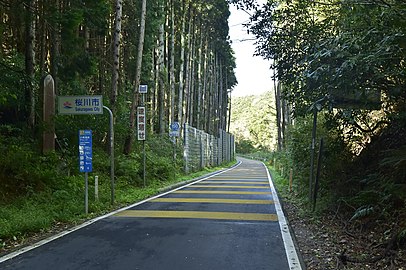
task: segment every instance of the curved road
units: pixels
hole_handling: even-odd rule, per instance
[[[242,164],[193,183],[89,222],[69,232],[64,233],[30,248],[25,252],[21,251],[0,258],[0,269],[28,269],[33,270],[56,269],[110,269],[121,270],[130,269],[157,270],[162,269],[185,270],[268,269],[272,270],[301,269],[282,211],[267,170],[261,162],[239,159]]]

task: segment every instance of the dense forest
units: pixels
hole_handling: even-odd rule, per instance
[[[406,231],[406,114],[406,93],[405,89],[406,75],[406,2],[402,0],[327,0],[315,1],[293,0],[270,0],[264,5],[259,5],[253,0],[236,1],[240,8],[249,10],[252,15],[247,27],[248,31],[256,36],[257,54],[269,60],[274,73],[277,128],[277,166],[286,178],[291,168],[294,175],[296,192],[307,201],[314,204],[317,196],[317,209],[332,212],[338,223],[347,230],[356,228],[356,234],[374,225],[391,240],[383,256],[388,255],[388,250],[405,241]]]
[[[117,142],[125,154],[131,153],[134,138],[136,106],[140,103],[138,88],[140,84],[149,85],[149,90],[146,99],[150,135],[167,133],[170,122],[186,123],[216,135],[219,128],[226,129],[228,117],[229,92],[236,83],[234,72],[235,62],[228,38],[228,5],[226,1],[115,1],[94,0],[88,1],[35,1],[1,1],[1,71],[3,77],[0,83],[0,118],[5,131],[14,128],[31,131],[33,140],[38,140],[38,134],[46,128],[42,118],[42,80],[46,74],[51,74],[55,82],[55,92],[57,96],[78,95],[103,95],[105,104],[113,110],[117,132]],[[104,119],[88,117],[73,117],[56,115],[56,135],[59,146],[63,148],[66,143],[70,145],[79,127],[97,127]],[[104,141],[105,131],[95,129],[96,141]]]
[[[34,128],[41,124],[40,111],[40,80],[47,74],[51,74],[55,81],[57,95],[102,94],[105,98],[104,102],[113,108],[119,118],[134,115],[134,104],[138,106],[138,85],[147,84],[150,90],[147,101],[151,117],[151,132],[163,134],[167,128],[169,121],[185,122],[208,131],[214,131],[221,127],[225,129],[228,104],[228,91],[237,83],[233,70],[235,66],[233,55],[228,38],[228,5],[226,1],[127,1],[105,1],[101,0],[81,1],[35,1],[1,1],[2,32],[1,67],[5,77],[1,82],[2,122],[12,121],[16,119],[27,120],[28,127]],[[126,120],[133,126],[134,119]]]
[[[0,247],[6,245],[1,239],[17,238],[27,232],[36,231],[56,223],[75,220],[83,214],[83,175],[78,172],[78,130],[91,129],[93,136],[93,175],[98,175],[100,180],[100,201],[90,203],[90,213],[99,213],[109,209],[109,117],[106,112],[102,115],[61,115],[56,112],[51,122],[44,122],[44,78],[51,74],[56,96],[102,95],[103,104],[111,109],[114,114],[116,179],[116,202],[120,204],[132,202],[153,194],[162,183],[173,181],[182,175],[182,139],[174,145],[168,135],[169,125],[174,122],[185,123],[216,136],[220,129],[227,130],[229,123],[229,106],[230,92],[237,81],[234,73],[235,61],[228,34],[229,3],[225,0],[142,0],[118,1],[98,0],[0,0],[0,151]],[[142,103],[146,106],[147,138],[145,145],[147,174],[147,188],[138,192],[139,188],[143,187],[142,144],[136,141],[136,108]],[[55,131],[55,151],[42,152],[42,134]],[[142,98],[138,91],[140,85],[148,85],[148,93]]]

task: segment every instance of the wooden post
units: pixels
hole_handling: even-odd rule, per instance
[[[98,176],[95,176],[94,180],[95,196],[95,201],[98,201],[99,199],[98,186],[99,188]]]
[[[317,170],[316,174],[314,190],[313,199],[313,211],[315,211],[316,203],[317,199],[317,195],[319,187],[319,179],[321,167],[321,163],[323,148],[323,138],[321,138],[320,141],[317,164]]]
[[[317,109],[316,106],[313,110],[313,119],[312,138],[311,145],[310,162],[310,166],[309,185],[309,202],[312,202],[313,194],[313,184],[314,164],[314,159],[315,151],[317,122]]]
[[[293,178],[293,169],[290,169],[289,184],[289,191],[292,192]]]
[[[55,109],[55,97],[54,80],[51,75],[47,75],[44,79],[43,106],[43,120],[45,128],[43,132],[43,145],[42,152],[45,153],[50,152],[55,150],[55,127],[54,123]]]

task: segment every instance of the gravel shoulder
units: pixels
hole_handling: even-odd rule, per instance
[[[335,213],[326,214],[316,218],[309,215],[300,210],[300,207],[288,199],[280,196],[283,202],[283,208],[295,237],[303,260],[308,270],[350,269],[357,270],[380,270],[385,269],[402,270],[406,270],[406,247],[393,242],[393,234],[391,228],[397,227],[395,224],[385,223],[381,223],[378,221],[369,224],[357,223],[350,226]]]

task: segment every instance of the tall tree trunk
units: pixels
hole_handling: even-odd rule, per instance
[[[170,121],[172,124],[175,120],[175,68],[174,70],[175,62],[175,31],[175,24],[174,22],[175,18],[174,11],[175,7],[174,0],[171,0],[171,14],[170,18],[171,26],[170,49]]]
[[[218,114],[219,124],[219,128],[224,130],[224,117],[223,94],[223,69],[222,62],[220,59],[219,64],[219,79],[218,98],[218,106],[219,110]]]
[[[276,113],[277,137],[277,150],[280,151],[282,150],[282,139],[281,120],[281,101],[280,88],[279,83],[276,82],[276,78],[275,69],[274,72],[274,77],[273,75],[274,85],[275,101],[276,109]]]
[[[227,132],[230,132],[231,119],[232,115],[232,95],[230,90],[229,95],[228,111],[228,119]]]
[[[34,80],[35,72],[34,68],[35,62],[35,49],[34,51],[35,43],[35,20],[32,12],[36,9],[36,0],[30,0],[26,8],[26,27],[25,31],[26,33],[25,56],[25,72],[28,79],[28,83],[26,91],[27,102],[28,106],[28,126],[33,128],[35,124],[35,116],[36,96],[34,84]]]
[[[213,98],[215,79],[215,74],[213,62],[214,55],[212,54],[211,47],[208,51],[208,56],[209,54],[208,61],[208,65],[207,67],[208,71],[208,75],[207,96],[207,111],[206,124],[207,132],[211,134],[214,134],[212,128],[212,124],[214,117],[213,108],[212,110],[213,104]]]
[[[59,66],[61,39],[61,28],[60,24],[58,20],[54,20],[55,23],[52,25],[51,30],[51,59],[50,68],[51,74],[54,80],[54,84],[55,94],[57,97],[60,93],[59,92],[58,84],[59,72],[58,64]],[[55,5],[56,13],[55,17],[59,17],[59,15],[61,12],[61,5],[60,0],[55,0]]]
[[[115,5],[115,19],[114,23],[113,42],[113,57],[112,80],[112,86],[110,98],[110,102],[113,108],[114,108],[117,100],[118,92],[119,77],[120,61],[121,32],[122,10],[122,0],[116,0]]]
[[[279,83],[278,84],[280,95],[281,113],[281,143],[282,149],[285,145],[285,131],[287,123],[286,120],[286,102],[282,94],[282,85],[283,84]]]
[[[203,79],[203,98],[202,96],[203,101],[203,105],[202,107],[203,111],[202,116],[203,114],[203,131],[204,129],[207,133],[208,132],[208,128],[206,119],[208,118],[209,114],[208,115],[209,99],[209,92],[208,94],[209,88],[209,73],[210,75],[208,61],[209,61],[208,40],[208,39],[207,35],[205,40],[204,47],[204,64],[203,68],[204,72]]]
[[[130,115],[130,125],[128,135],[126,140],[124,149],[124,153],[128,155],[131,151],[134,138],[135,121],[136,109],[138,101],[137,96],[138,98],[138,89],[140,84],[140,80],[142,64],[143,49],[144,41],[145,30],[146,12],[146,0],[142,0],[142,5],[141,16],[140,31],[138,49],[137,62],[135,78],[135,82],[133,92],[131,108]]]
[[[188,9],[186,7],[186,0],[184,0],[182,6],[182,19],[181,23],[180,48],[180,55],[179,74],[179,78],[178,99],[178,122],[181,123],[181,127],[183,127],[183,103],[184,97],[183,99],[184,87],[184,76],[185,54],[185,45],[186,17],[186,13]]]
[[[194,126],[194,111],[195,91],[195,62],[196,42],[196,25],[197,24],[193,23],[192,37],[191,46],[190,51],[191,49],[190,66],[189,87],[189,119],[188,123]]]
[[[202,129],[201,120],[201,115],[202,111],[201,107],[202,99],[202,86],[203,58],[202,60],[203,54],[203,25],[200,23],[199,31],[200,35],[200,39],[198,49],[198,60],[197,81],[198,84],[197,89],[197,111],[196,122],[196,126],[198,129]]]
[[[184,115],[183,115],[185,124],[186,123],[190,123],[189,120],[189,111],[190,101],[189,103],[190,95],[190,84],[191,54],[191,48],[192,36],[191,38],[192,31],[193,15],[193,11],[190,7],[189,14],[188,34],[187,35],[188,39],[187,52],[185,62],[186,60],[185,75],[185,88],[184,92],[185,96]]]
[[[162,123],[163,125],[161,130],[161,134],[164,134],[168,125],[170,118],[170,91],[171,91],[170,86],[170,71],[169,73],[170,65],[170,57],[169,53],[170,49],[170,10],[171,2],[172,1],[168,0],[164,2],[166,3],[165,15],[165,40],[165,63],[165,75],[164,108],[164,120]]]
[[[154,87],[152,95],[152,111],[153,109],[152,117],[150,118],[152,130],[155,132],[158,132],[158,129],[156,127],[157,122],[157,117],[159,114],[158,103],[159,83],[159,54],[159,40],[157,40],[156,43],[155,47],[153,51],[154,75]]]
[[[213,111],[213,117],[212,119],[214,120],[213,127],[213,131],[216,136],[217,136],[219,128],[219,118],[218,120],[219,114],[219,106],[218,102],[219,100],[218,96],[219,92],[219,84],[218,59],[218,55],[216,51],[214,58],[214,80],[215,80],[213,92],[213,107],[212,105]]]
[[[45,2],[41,1],[37,3],[42,6],[39,7],[41,14],[39,18],[39,29],[40,35],[39,33],[40,44],[39,69],[41,78],[44,78],[46,75],[46,68],[45,66],[46,62],[47,46],[47,36],[48,36],[47,32],[45,16]]]
[[[158,116],[159,134],[163,134],[165,130],[164,119],[164,115],[165,115],[164,111],[165,97],[165,77],[166,79],[165,70],[165,18],[159,26],[159,31],[158,60],[159,76],[158,80],[159,84],[158,97]],[[161,10],[161,14],[164,14],[165,8],[162,3]]]

